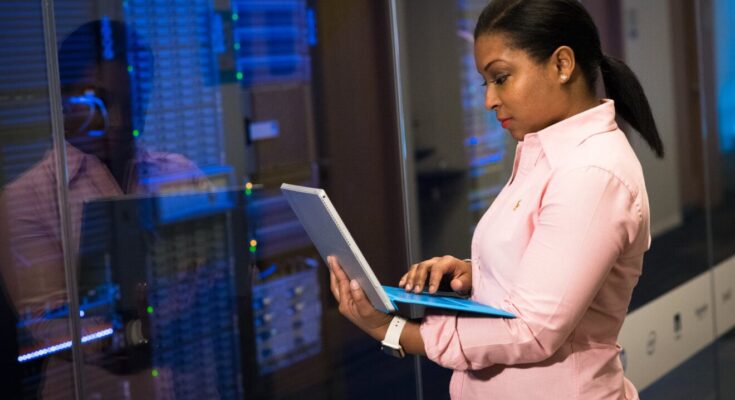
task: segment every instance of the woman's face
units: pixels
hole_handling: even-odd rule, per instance
[[[516,140],[522,140],[525,134],[535,132],[564,119],[564,104],[566,100],[561,87],[559,70],[554,62],[536,63],[525,51],[512,48],[503,34],[481,35],[475,42],[474,49],[476,66],[486,85],[485,106],[488,110],[493,110],[501,124]]]

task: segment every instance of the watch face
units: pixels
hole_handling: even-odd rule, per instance
[[[381,347],[382,351],[388,354],[397,358],[402,358],[406,355],[405,354],[403,350],[400,346],[396,348],[383,344]]]

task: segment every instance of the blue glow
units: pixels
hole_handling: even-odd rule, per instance
[[[23,319],[16,324],[17,328],[24,328],[31,325],[52,319],[67,318],[69,314],[68,305],[65,305],[51,310],[36,318],[31,318]],[[107,299],[102,299],[102,300],[86,303],[80,306],[80,314],[84,313],[88,310],[99,307],[103,307],[111,304],[113,300]]]
[[[72,344],[70,340],[62,343],[25,354],[19,356],[17,361],[24,362],[38,358],[71,348]],[[88,335],[82,337],[81,342],[86,343],[113,335],[113,328],[109,328],[104,330]]]
[[[309,257],[308,257],[304,260],[307,265],[313,268],[317,268],[319,265],[318,261],[313,258]]]
[[[269,56],[261,56],[241,57],[237,59],[238,65],[263,65],[286,64],[298,64],[305,60],[305,58],[299,55],[271,55]]]
[[[500,162],[503,158],[503,152],[501,151],[487,156],[481,157],[476,158],[471,161],[471,166],[476,167],[485,165]]]
[[[292,0],[268,1],[236,0],[232,2],[237,4],[238,11],[260,12],[265,11],[286,11],[295,12],[299,10],[303,3],[303,0]]]
[[[307,34],[307,43],[311,46],[315,46],[317,43],[317,35],[316,18],[315,11],[311,8],[307,8],[306,12]]]
[[[110,24],[110,20],[108,16],[102,16],[101,19],[101,29],[100,27],[101,33],[102,51],[103,59],[108,60],[112,60],[114,57],[114,42],[111,28]]]
[[[277,265],[275,263],[270,265],[267,269],[259,273],[259,278],[261,279],[265,279],[275,273],[277,269]]]
[[[235,37],[242,39],[256,39],[261,40],[284,39],[297,39],[302,32],[297,27],[291,26],[250,26],[246,27],[238,27],[234,33]]]
[[[211,39],[212,49],[214,53],[219,54],[226,52],[226,43],[225,38],[223,34],[224,31],[222,18],[220,14],[214,13],[211,17]]]
[[[716,61],[717,103],[719,143],[721,152],[735,152],[735,47],[731,45],[735,37],[735,30],[731,22],[735,17],[735,2],[728,0],[716,0],[714,5],[715,25],[714,29],[715,35],[716,53],[714,57]]]

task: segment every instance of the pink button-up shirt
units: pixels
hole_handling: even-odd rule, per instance
[[[0,262],[0,267],[11,296],[20,314],[26,306],[37,311],[65,304],[67,300],[61,241],[61,234],[56,182],[56,169],[54,153],[50,150],[43,159],[29,170],[0,191]],[[82,152],[67,144],[67,163],[69,176],[68,193],[68,210],[71,220],[71,243],[75,253],[79,247],[84,202],[107,197],[122,196],[123,192],[105,165],[94,156]],[[140,149],[128,167],[137,176],[167,176],[177,174],[188,177],[179,183],[183,189],[205,188],[206,180],[193,162],[178,154],[147,151]],[[150,188],[141,184],[136,180],[131,180],[126,192],[140,194],[151,192]]]
[[[626,314],[632,291],[641,273],[643,254],[650,246],[649,207],[642,169],[625,135],[616,125],[614,102],[606,99],[602,104],[535,133],[527,134],[517,147],[512,177],[477,225],[472,242],[473,299],[515,313],[516,319],[483,318],[460,315],[435,315],[425,318],[420,329],[429,359],[455,371],[449,386],[452,399],[636,399],[637,391],[624,376],[616,340]]]

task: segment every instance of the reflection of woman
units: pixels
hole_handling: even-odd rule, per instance
[[[128,69],[128,48],[134,49],[139,62],[150,65],[153,60],[151,51],[132,29],[119,21],[99,20],[80,25],[62,41],[58,53],[61,83],[61,95],[64,101],[64,125],[66,144],[67,183],[63,186],[67,196],[67,212],[70,217],[71,233],[68,238],[73,254],[79,254],[84,203],[98,199],[118,197],[127,194],[150,194],[155,188],[144,185],[144,178],[177,177],[169,180],[168,190],[195,190],[208,188],[208,183],[202,173],[192,161],[180,154],[151,151],[136,146],[133,133],[133,102],[142,111],[146,110],[147,93],[139,89],[138,98],[133,98],[133,88]],[[62,244],[56,163],[57,154],[49,149],[44,158],[0,190],[0,275],[21,322],[27,332],[20,351],[25,354],[70,340],[68,316],[62,311],[69,307]],[[116,368],[110,356],[99,362],[107,354],[102,351],[109,341],[98,340],[85,344],[84,374],[90,393],[120,393],[122,388],[108,383],[121,380],[93,363],[107,364],[110,369]],[[49,356],[43,374],[41,397],[71,397],[73,389],[70,354],[60,353]],[[110,327],[110,322],[97,317],[80,319],[82,335],[98,333]],[[110,55],[98,54],[106,33],[114,44]],[[129,348],[141,344],[140,335],[127,335]],[[134,371],[141,382],[150,381],[150,372]],[[162,370],[159,386],[170,377]],[[138,86],[148,87],[152,84],[147,80]]]
[[[444,274],[449,276],[454,291],[470,291],[474,300],[503,308],[518,316],[514,319],[473,318],[454,314],[430,315],[418,324],[382,314],[373,308],[355,282],[350,282],[334,258],[330,259],[333,292],[344,315],[375,339],[384,340],[386,335],[400,337],[400,344],[407,352],[424,355],[443,366],[455,370],[450,387],[452,398],[547,399],[603,399],[637,398],[636,388],[624,378],[616,339],[626,313],[631,294],[641,272],[643,256],[650,243],[648,201],[641,167],[623,132],[615,124],[616,113],[637,130],[660,157],[664,153],[646,97],[633,73],[620,61],[602,54],[595,24],[576,0],[495,0],[482,12],[475,30],[475,57],[477,68],[487,85],[485,105],[518,142],[512,177],[477,226],[472,242],[472,260],[464,261],[449,257],[436,258],[414,265],[399,283],[409,291],[434,290]],[[594,94],[599,67],[610,100],[601,100]]]

